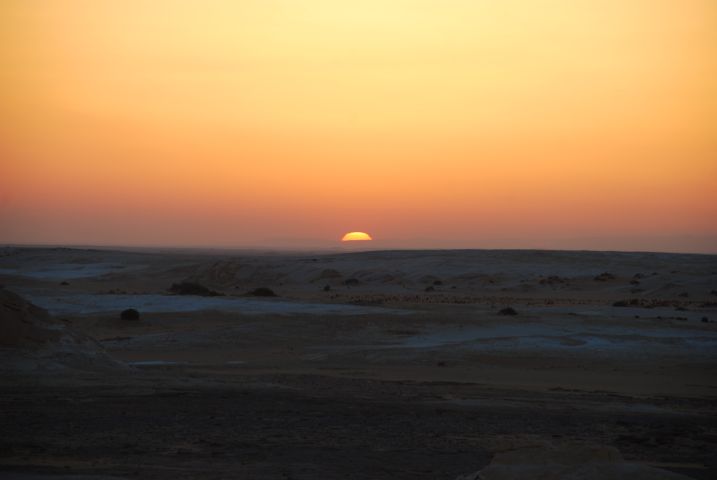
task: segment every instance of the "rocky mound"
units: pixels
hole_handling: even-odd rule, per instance
[[[685,476],[640,464],[625,462],[616,448],[603,446],[569,446],[555,447],[548,444],[539,446],[525,447],[497,453],[489,465],[476,473],[460,476],[455,480],[531,480],[535,479],[548,480],[568,479],[595,480],[611,479],[616,480],[689,480]]]
[[[20,373],[28,371],[52,371],[66,369],[92,370],[100,368],[118,368],[121,364],[111,359],[94,339],[74,331],[63,322],[54,318],[45,310],[32,304],[13,292],[0,288],[0,369],[10,373]]]

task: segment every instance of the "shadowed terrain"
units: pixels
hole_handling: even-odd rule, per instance
[[[717,257],[701,255],[600,252],[519,251],[410,251],[297,254],[245,252],[139,251],[21,248],[0,249],[2,308],[0,428],[5,433],[0,450],[0,472],[19,478],[95,475],[152,478],[466,478],[515,478],[515,464],[532,475],[558,475],[575,465],[588,465],[593,479],[610,472],[632,478],[713,478],[717,472],[712,453],[717,443],[717,380]],[[568,464],[536,464],[536,458],[565,458]],[[119,314],[134,308],[140,318]]]

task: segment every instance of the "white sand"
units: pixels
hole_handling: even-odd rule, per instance
[[[147,294],[135,295],[92,294],[44,295],[23,292],[23,294],[35,304],[46,309],[53,315],[83,315],[99,313],[119,312],[125,309],[134,308],[144,313],[161,312],[187,312],[209,310],[236,312],[253,315],[262,314],[286,314],[343,315],[386,314],[401,314],[407,311],[377,307],[336,304],[303,303],[272,299],[264,300],[230,297],[205,297]]]

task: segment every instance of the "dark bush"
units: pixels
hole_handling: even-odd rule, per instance
[[[344,281],[344,284],[347,286],[356,286],[360,283],[358,279],[354,278],[349,278]]]
[[[69,286],[70,284],[70,283],[66,281],[64,281],[60,282],[60,285],[63,286]]]
[[[120,318],[123,320],[139,320],[140,316],[139,312],[135,309],[130,308],[130,309],[123,310],[120,314]]]
[[[275,292],[269,288],[265,287],[260,287],[248,292],[248,295],[260,297],[275,297],[277,296]]]
[[[327,292],[331,290],[330,284],[329,286],[328,284],[323,287],[323,291]]]
[[[433,286],[429,286],[425,288],[425,292],[431,292],[435,291],[435,288]]]
[[[678,297],[686,298],[689,297],[689,293],[687,292],[682,292],[678,294]]]
[[[441,280],[435,280],[433,283],[433,285],[437,286],[441,286],[443,285],[443,281]]]
[[[211,290],[205,286],[195,282],[183,281],[184,282],[176,283],[172,284],[169,290],[172,293],[180,295],[212,296],[220,296],[221,294],[215,291]]]
[[[618,301],[617,301],[612,304],[613,307],[628,307],[629,305],[628,301],[622,300]]]
[[[511,307],[507,307],[498,311],[498,314],[501,315],[514,316],[518,314],[516,310]]]

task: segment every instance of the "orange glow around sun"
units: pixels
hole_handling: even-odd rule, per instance
[[[369,241],[373,239],[369,234],[362,232],[350,232],[345,234],[342,238],[342,242],[351,241]]]
[[[363,246],[401,248],[571,248],[656,250],[670,242],[677,251],[717,251],[717,37],[717,0],[452,0],[448,1],[382,0],[58,0],[48,1],[0,0],[0,244],[25,244],[305,248],[334,248],[339,234],[357,226],[381,235]]]

